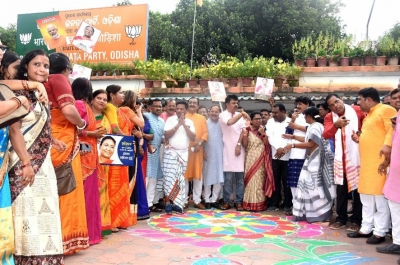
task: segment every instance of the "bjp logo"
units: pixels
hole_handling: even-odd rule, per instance
[[[125,29],[127,37],[131,38],[132,40],[131,45],[135,45],[136,43],[134,41],[136,37],[137,39],[140,35],[142,30],[142,26],[140,25],[134,26],[136,25],[128,26],[130,25],[126,26],[125,25]]]

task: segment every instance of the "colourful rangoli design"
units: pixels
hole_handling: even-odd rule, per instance
[[[261,213],[257,213],[230,211],[189,211],[182,215],[161,215],[153,217],[149,222],[150,226],[163,232],[172,233],[178,236],[194,237],[215,238],[227,240],[238,239],[257,239],[267,237],[274,237],[291,235],[296,232],[299,228],[298,224],[284,218]]]

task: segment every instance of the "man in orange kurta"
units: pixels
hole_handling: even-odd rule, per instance
[[[358,100],[361,110],[367,113],[367,115],[363,122],[360,138],[354,133],[352,137],[354,141],[359,141],[360,157],[360,173],[358,189],[363,206],[362,211],[362,224],[360,230],[349,234],[348,237],[355,238],[364,237],[368,237],[367,244],[378,244],[384,242],[386,233],[388,231],[390,219],[390,213],[387,201],[383,195],[383,189],[386,179],[386,170],[390,160],[390,154],[392,142],[393,129],[390,119],[397,115],[396,110],[392,107],[387,105],[381,104],[378,91],[373,88],[366,88],[359,91],[358,96]]]
[[[206,142],[208,138],[208,131],[205,117],[201,115],[196,113],[199,103],[197,98],[191,97],[188,102],[189,104],[188,112],[187,110],[186,118],[193,121],[196,133],[196,139],[190,142],[189,152],[189,156],[185,176],[186,181],[185,185],[186,189],[186,197],[185,208],[187,208],[189,196],[188,197],[189,189],[189,180],[193,180],[193,192],[194,208],[205,209],[205,206],[201,203],[202,183],[202,177],[204,149],[203,146],[204,142]]]

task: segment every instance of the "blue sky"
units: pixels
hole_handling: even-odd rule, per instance
[[[38,0],[34,1],[26,0],[12,0],[12,4],[2,5],[0,20],[0,26],[4,27],[11,23],[16,23],[18,14],[63,10],[69,10],[111,6],[119,1],[117,0],[99,0],[93,1],[71,0],[66,1],[44,0]],[[357,41],[364,40],[366,33],[366,26],[369,13],[373,0],[341,0],[347,6],[343,8],[340,13],[343,23],[347,25],[346,30],[348,34],[356,35]],[[375,40],[385,32],[391,28],[395,23],[400,22],[400,17],[398,13],[400,9],[400,0],[376,0],[374,11],[371,18],[369,29],[369,33],[370,39]],[[146,3],[150,5],[150,10],[164,12],[172,12],[179,0],[130,0],[134,4],[141,4]]]

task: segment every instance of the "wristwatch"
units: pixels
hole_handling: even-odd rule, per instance
[[[237,146],[241,146],[241,143],[237,143]]]

